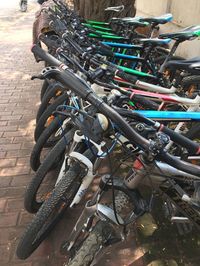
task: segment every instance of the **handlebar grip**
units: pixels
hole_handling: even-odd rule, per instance
[[[118,69],[115,74],[119,77],[131,83],[135,84],[138,80],[138,78],[136,76],[128,74],[123,71]]]
[[[45,51],[37,45],[33,45],[31,49],[31,50],[33,53],[35,55],[40,58],[46,62],[50,65],[60,67],[58,66],[62,65],[62,62],[57,59]]]
[[[196,155],[200,154],[200,145],[198,143],[194,142],[186,137],[180,134],[179,134],[172,130],[166,127],[161,125],[161,127],[159,131],[161,131],[166,134],[170,136],[170,139],[174,142],[187,149],[190,155]]]
[[[175,168],[187,173],[200,177],[200,167],[197,165],[192,164],[181,160],[172,155],[169,154],[163,151],[159,156],[159,160],[160,159],[166,163],[174,167]]]
[[[111,57],[114,57],[114,53],[109,49],[102,47],[101,46],[98,50],[97,48],[98,52],[99,52],[103,55]]]

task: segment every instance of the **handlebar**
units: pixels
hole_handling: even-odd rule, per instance
[[[96,107],[99,111],[113,121],[121,131],[125,137],[145,151],[149,151],[149,141],[137,133],[114,109],[109,106],[93,92],[86,82],[84,82],[79,78],[69,71],[68,70],[62,71],[66,68],[61,62],[43,50],[36,45],[32,47],[32,52],[35,53],[50,64],[56,66],[60,68],[60,70],[54,68],[48,72],[47,70],[46,76],[51,75],[51,77],[56,79],[62,83],[67,87],[68,87],[78,95],[85,100],[86,100]],[[164,150],[160,154],[158,159],[163,161],[178,169],[187,173],[195,175],[200,177],[200,167],[184,162],[169,154]]]
[[[114,74],[121,78],[130,82],[133,84],[135,84],[138,80],[139,79],[135,76],[130,74],[125,73],[124,71],[120,69],[115,65],[109,62],[103,61],[98,60],[98,64],[96,64],[97,62],[96,57],[93,61],[93,56],[91,55],[83,52],[82,48],[77,44],[75,43],[69,38],[64,34],[64,38],[67,38],[69,42],[70,46],[71,44],[75,50],[80,54],[86,58],[90,58],[90,61],[98,66],[99,65],[104,64],[109,66],[109,70]],[[31,50],[31,51],[39,57],[42,58],[43,56],[44,60],[44,61],[51,62],[50,65],[60,67],[61,62],[54,57],[52,56],[36,45],[34,45]],[[102,74],[104,73],[102,70]]]
[[[54,57],[52,56],[48,53],[39,47],[38,45],[34,44],[31,49],[31,51],[32,51],[34,55],[39,57],[46,62],[48,62],[50,65],[59,67],[64,64],[63,63]]]
[[[138,113],[130,111],[125,109],[114,107],[114,108],[120,115],[136,119],[136,120],[144,123],[148,125],[153,127],[159,131],[164,133],[168,135],[172,141],[187,149],[190,155],[196,155],[200,154],[200,147],[198,143],[194,142],[186,137],[177,133],[174,131],[165,126],[164,125],[147,118]]]

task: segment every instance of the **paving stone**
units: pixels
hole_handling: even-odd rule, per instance
[[[22,210],[24,207],[24,200],[21,196],[21,198],[17,199],[19,198],[10,199],[6,200],[6,203],[4,208],[6,212],[10,212]],[[0,203],[1,205],[1,200]]]
[[[17,159],[0,159],[0,168],[6,168],[15,166],[16,164]]]
[[[7,200],[3,198],[0,198],[0,213],[4,212],[6,206]]]
[[[14,187],[19,186],[17,187],[22,186],[26,186],[29,181],[30,181],[30,175],[21,175],[17,176],[13,177],[13,178],[10,185]],[[18,166],[17,168],[19,168]],[[30,167],[29,168],[30,170]]]
[[[0,227],[9,227],[17,225],[17,221],[18,219],[19,213],[13,212],[11,213],[5,213],[1,214],[0,225]]]
[[[30,167],[26,166],[17,166],[15,167],[5,168],[0,171],[0,177],[3,176],[17,176],[25,174],[29,174],[30,172]]]

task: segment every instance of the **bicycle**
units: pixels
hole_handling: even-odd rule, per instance
[[[188,163],[179,161],[178,159],[172,156],[167,154],[163,149],[166,145],[170,139],[164,135],[157,135],[157,138],[153,142],[149,144],[150,149],[151,150],[147,149],[148,143],[144,138],[134,133],[134,138],[131,139],[141,144],[138,145],[143,149],[148,151],[141,156],[135,160],[135,166],[134,171],[136,171],[132,178],[127,178],[127,182],[134,182],[130,192],[123,187],[119,182],[115,185],[118,190],[122,189],[121,190],[129,195],[132,194],[132,200],[134,200],[134,206],[138,207],[131,214],[125,221],[121,219],[119,215],[115,214],[114,212],[109,209],[109,217],[114,223],[118,220],[120,224],[127,224],[127,220],[129,222],[133,221],[144,213],[149,208],[145,208],[146,205],[144,201],[137,192],[136,188],[140,180],[144,178],[147,172],[151,171],[154,166],[153,162],[158,155],[159,160],[163,160],[182,171],[181,175],[187,175],[188,172],[191,179],[192,178],[191,174],[195,175],[194,180],[198,180],[199,175],[199,167],[192,165]],[[199,216],[197,216],[199,207],[198,202],[195,202],[191,195],[186,193],[179,185],[175,185],[171,182],[169,187],[163,189],[164,193],[168,193],[170,186],[178,193],[174,195],[178,196],[179,195],[178,199],[183,199],[181,200],[187,203],[183,206],[187,205],[189,209],[184,209],[183,211],[193,222],[199,228]],[[114,116],[113,122],[118,120],[118,126],[125,132],[126,129],[119,124],[119,120],[125,127],[125,121],[120,119],[118,115],[115,113],[109,108],[92,93],[88,94],[88,88],[84,91],[77,87],[73,90],[78,94],[85,98],[94,105],[98,107],[102,112],[108,116]],[[103,240],[108,240],[103,236],[97,239],[97,248],[93,249],[92,246],[87,246],[87,250],[85,247],[79,251],[84,250],[84,259],[81,255],[82,260],[80,265],[83,265],[85,258],[93,259],[94,255],[90,252],[99,250],[100,245],[103,245],[102,241],[98,241],[98,239]],[[72,74],[55,69],[52,70],[54,74],[58,80],[64,82],[68,87],[69,83],[69,77]],[[108,208],[98,204],[98,213],[101,213],[101,216],[109,218],[107,212]],[[108,189],[111,185],[107,182],[110,181],[110,175],[109,178],[103,180],[101,184],[103,188]],[[175,168],[167,166],[167,170],[170,171],[170,176],[177,174],[180,175]],[[166,177],[166,172],[163,172],[166,166],[159,163],[159,169],[162,169],[161,173],[158,173]],[[67,248],[71,248],[77,238],[71,238],[70,244]],[[75,237],[80,231],[83,228],[77,224]],[[181,141],[182,137],[178,136],[179,140],[184,147],[187,143]],[[131,137],[132,130],[129,128],[127,135]],[[193,144],[195,147],[196,153],[199,149],[198,144]],[[86,218],[90,218],[94,208],[90,210],[92,210]],[[180,209],[183,205],[179,205],[180,201],[177,201],[176,203]],[[90,253],[93,256],[86,256],[86,251]],[[88,223],[84,220],[82,215],[81,224],[84,222]],[[90,265],[91,261],[89,261],[84,265]],[[108,227],[107,222],[106,224],[108,229],[110,230],[110,226]],[[122,203],[123,198],[120,197],[121,203]],[[99,195],[99,190],[98,192],[95,196]],[[133,177],[137,177],[135,181]],[[90,223],[91,226],[91,219],[89,219]],[[99,232],[102,232],[101,227]],[[110,232],[113,232],[112,227]],[[109,237],[112,235],[109,232]],[[88,210],[90,206],[87,205]],[[92,240],[89,242],[93,244]],[[92,233],[88,236],[91,237]],[[161,179],[161,183],[164,181]],[[91,207],[96,205],[96,204],[91,206]],[[191,216],[191,211],[193,213]],[[73,260],[72,259],[71,266],[72,264]],[[172,198],[175,200],[175,197]],[[139,165],[137,169],[137,165]],[[123,206],[122,204],[119,206]],[[185,219],[183,216],[183,220]],[[104,234],[108,237],[108,235]],[[126,126],[127,129],[127,123]],[[166,194],[169,197],[170,196]]]
[[[47,233],[52,227],[54,223],[60,216],[64,209],[78,203],[85,192],[86,183],[88,187],[93,178],[92,170],[92,166],[91,162],[96,158],[96,153],[92,152],[93,148],[89,145],[90,139],[86,142],[89,149],[85,152],[93,156],[95,155],[92,160],[87,160],[88,156],[84,152],[84,156],[72,151],[72,157],[76,158],[75,162],[65,174],[65,178],[57,180],[57,184],[50,197],[48,197],[41,207],[35,218],[27,229],[18,246],[17,253],[20,258],[26,258],[41,242]],[[89,102],[103,114],[103,119],[104,123],[98,123],[99,125],[107,125],[106,127],[101,127],[101,132],[108,129],[108,123],[105,115],[111,119],[112,119],[112,123],[117,124],[117,128],[120,129],[120,133],[124,135],[127,139],[133,143],[137,143],[142,150],[146,150],[148,146],[151,142],[140,135],[116,112],[103,101],[94,94],[85,82],[76,77],[69,71],[63,71],[56,68],[49,68],[43,72],[44,77],[53,77],[67,86],[82,98]],[[153,142],[150,151],[155,152],[155,154],[150,153],[151,156],[155,155],[155,158],[159,153],[159,158],[182,171],[181,174],[187,175],[187,173],[197,176],[199,176],[199,167],[181,161],[173,156],[166,153],[163,148],[168,143],[163,140],[162,134],[161,134],[158,142]],[[187,148],[190,154],[199,154],[199,145],[176,133],[166,128],[168,135],[183,147]],[[52,57],[37,47],[34,48],[38,51],[41,57],[50,63],[61,66],[61,62]],[[142,122],[142,118],[147,124],[150,123],[158,130],[162,127],[161,125],[152,121],[139,116]],[[91,142],[100,153],[99,155],[103,155],[102,147],[98,143],[91,141]],[[84,178],[80,176],[80,162],[82,163],[83,168],[87,168],[87,174],[84,169],[81,172],[85,174]],[[98,135],[93,135],[92,131],[88,131],[88,134],[92,134],[98,142]],[[76,186],[70,187],[77,182],[75,180],[79,182],[78,191]],[[50,223],[46,221],[48,217],[52,219]],[[169,138],[164,135],[164,140],[169,140]],[[80,139],[85,138],[78,134]],[[62,199],[67,199],[65,204]],[[84,123],[82,123],[80,127],[84,127]],[[43,229],[44,219],[46,222]],[[35,233],[39,231],[39,236]],[[81,186],[79,181],[83,182]],[[77,143],[77,135],[75,138]],[[164,146],[160,145],[164,142]],[[162,167],[160,163],[158,167]],[[159,150],[157,155],[157,149]]]
[[[195,99],[189,99],[182,97],[180,97],[175,94],[168,95],[156,93],[144,92],[144,91],[126,88],[127,93],[130,95],[127,99],[127,103],[130,99],[131,94],[132,95],[132,99],[135,103],[136,108],[138,103],[140,104],[140,107],[143,106],[148,109],[155,110],[163,110],[167,105],[171,103],[175,103],[180,105],[194,106],[188,110],[193,111],[198,110],[198,104],[199,106],[198,97]],[[47,129],[47,133],[48,134],[44,133],[45,137],[42,137],[43,141],[40,141],[36,143],[33,155],[31,157],[31,165],[34,170],[38,169],[39,164],[40,154],[44,141],[48,140],[50,131],[52,134],[52,131]],[[154,118],[159,115],[159,119],[161,119],[168,115],[168,120],[176,118],[176,122],[177,121],[182,119],[185,114],[178,113],[178,117],[176,112],[174,115],[171,113],[155,113],[149,112],[148,116],[153,114]],[[145,84],[147,89],[151,89],[155,91],[161,90],[162,92],[167,93],[174,91],[174,88],[170,89],[167,89],[146,83],[137,81],[138,88],[140,88],[140,85],[143,84],[143,88]],[[44,127],[44,121],[52,114],[52,109],[47,109],[42,116],[40,121],[39,121],[35,132],[41,131]],[[146,97],[150,97],[152,99],[156,100],[157,102],[162,101],[160,106],[152,103],[148,101]],[[58,96],[63,102],[66,100],[65,96]],[[191,118],[192,113],[187,113],[186,115]],[[113,87],[116,89],[120,91],[120,87]],[[55,103],[57,106],[61,103],[56,101]],[[192,70],[192,63],[188,66],[190,66],[190,70]],[[145,98],[141,100],[140,96],[144,96]],[[102,73],[104,77],[105,68]],[[104,85],[107,86],[108,79]],[[196,105],[197,109],[193,109]],[[123,89],[121,94],[124,94]],[[114,69],[111,70],[115,73]],[[55,108],[52,104],[53,109]],[[98,76],[99,74],[101,72],[98,72]],[[118,95],[119,99],[121,97]],[[162,118],[162,115],[166,115],[164,116]],[[58,135],[61,137],[63,135]],[[104,64],[105,67],[105,61]],[[134,108],[132,109],[138,109]],[[53,129],[53,127],[50,128]],[[37,165],[37,167],[34,166]]]

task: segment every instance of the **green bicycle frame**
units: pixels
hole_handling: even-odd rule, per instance
[[[91,33],[87,36],[94,38],[106,39],[117,40],[124,40],[124,37],[118,36],[117,35],[105,34],[105,33],[100,36],[93,33]]]
[[[96,25],[109,26],[110,24],[106,22],[96,21],[91,20],[87,20],[87,23],[92,25]]]
[[[125,67],[116,65],[119,66],[117,67],[123,70],[125,72],[129,74],[137,75],[138,76],[142,77],[153,78],[155,79],[156,77],[150,74],[144,72],[140,72],[140,71]]]
[[[112,31],[112,29],[107,27],[97,26],[99,25],[93,25],[86,23],[82,23],[82,25],[92,28],[99,30],[107,31],[111,32],[109,31]]]

